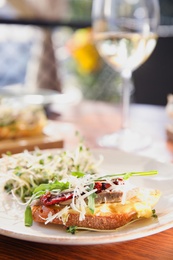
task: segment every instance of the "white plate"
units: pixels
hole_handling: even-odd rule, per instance
[[[25,227],[23,216],[24,208],[13,201],[3,192],[1,192],[0,203],[0,234],[1,234],[11,237],[29,241],[54,244],[79,245],[99,244],[126,241],[148,236],[165,230],[173,227],[173,165],[161,163],[149,158],[144,157],[114,150],[102,149],[92,151],[96,156],[103,154],[105,158],[101,169],[105,171],[116,172],[158,170],[160,174],[150,177],[135,177],[131,180],[136,184],[142,186],[161,189],[162,196],[155,209],[159,219],[142,220],[132,223],[125,227],[113,232],[98,232],[80,231],[73,235],[68,233],[62,228],[58,226],[50,224],[47,225],[34,223],[32,227]]]
[[[73,104],[78,102],[82,99],[81,98],[80,92],[76,90],[77,89],[71,87],[71,90],[69,89],[61,93],[55,90],[47,89],[39,89],[33,88],[19,84],[15,85],[6,86],[0,89],[0,96],[4,98],[5,101],[11,103],[9,104],[18,102],[20,104],[29,104],[44,105],[48,105],[52,104],[61,105]],[[72,93],[73,90],[73,95]]]

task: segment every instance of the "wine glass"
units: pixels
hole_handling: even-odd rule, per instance
[[[101,56],[113,69],[119,73],[122,79],[122,125],[120,130],[114,133],[103,136],[98,141],[101,146],[106,147],[116,147],[123,150],[134,151],[145,147],[149,145],[151,140],[150,138],[130,128],[129,123],[130,99],[131,94],[132,72],[147,60],[147,59],[153,51],[156,45],[158,36],[157,34],[160,18],[160,12],[158,0],[93,0],[92,13],[92,19],[93,37],[98,51]]]

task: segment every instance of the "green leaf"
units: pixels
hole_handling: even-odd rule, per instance
[[[61,191],[69,188],[69,182],[63,183],[65,182],[54,181],[56,182],[44,184],[41,184],[34,189],[33,194],[40,192],[50,191],[56,189],[62,190]]]
[[[75,177],[80,178],[86,175],[82,172],[78,172],[80,171],[76,172],[71,172],[72,177],[73,176],[77,176]]]
[[[27,206],[25,210],[25,217],[24,222],[25,220],[25,226],[29,226],[28,227],[32,226],[33,220],[32,215],[32,211],[30,206]]]

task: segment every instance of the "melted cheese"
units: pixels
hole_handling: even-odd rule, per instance
[[[137,189],[136,192],[135,196],[130,199],[131,200],[126,200],[126,204],[118,203],[113,203],[103,204],[96,206],[95,210],[95,214],[98,216],[108,216],[116,214],[127,214],[132,212],[136,212],[138,217],[138,218],[143,217],[148,218],[152,216],[152,210],[158,201],[160,197],[160,193],[158,190],[142,189]]]
[[[99,216],[109,216],[113,217],[113,216],[118,214],[123,215],[129,214],[136,213],[138,218],[149,218],[153,215],[152,209],[158,201],[161,195],[159,191],[158,190],[142,189],[136,189],[136,193],[132,193],[136,195],[129,200],[128,201],[127,199],[125,204],[119,203],[105,203],[98,205],[96,205],[94,215]],[[66,207],[56,214],[47,218],[46,223],[51,222],[54,218],[58,218],[62,219],[64,223],[68,220],[68,214],[71,213],[76,213],[80,214],[79,217],[80,221],[84,219],[85,219],[85,215],[93,215],[88,207],[84,207],[84,205],[80,206],[80,210],[76,207]]]

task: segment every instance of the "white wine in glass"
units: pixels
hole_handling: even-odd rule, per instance
[[[94,40],[99,53],[102,57],[115,71],[119,72],[122,78],[123,85],[122,88],[122,127],[119,131],[109,135],[104,136],[98,141],[101,146],[121,148],[123,150],[133,150],[140,149],[147,146],[149,143],[149,138],[144,136],[137,132],[129,128],[129,115],[131,83],[130,83],[133,71],[146,61],[153,51],[156,45],[158,36],[157,32],[159,24],[160,12],[158,0],[93,0],[92,15],[92,23]]]

